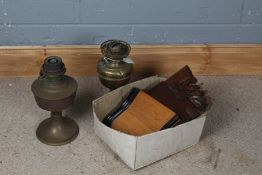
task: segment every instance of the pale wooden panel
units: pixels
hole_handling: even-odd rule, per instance
[[[0,76],[29,76],[36,75],[40,72],[39,68],[42,63],[42,58],[44,57],[44,53],[43,50],[36,49],[25,50],[7,49],[0,49]]]
[[[143,77],[158,74],[167,76],[173,73],[185,65],[188,64],[196,75],[262,75],[262,44],[238,45],[226,45],[222,44],[220,45],[133,45],[130,57],[134,59],[135,63],[135,67],[134,74],[140,77]],[[68,74],[75,76],[92,76],[96,75],[96,65],[101,56],[99,46],[89,45],[81,45],[79,46],[28,46],[0,47],[0,76],[34,76],[38,75],[41,64],[46,56],[57,55],[62,57],[66,65]]]

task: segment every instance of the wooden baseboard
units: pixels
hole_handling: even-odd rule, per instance
[[[170,75],[185,65],[189,65],[195,75],[262,75],[262,44],[238,45],[233,45],[222,44],[220,45],[133,45],[132,48],[130,57],[135,61],[135,68],[134,73],[135,75],[144,77],[157,74],[166,76]],[[61,56],[66,65],[67,70],[67,74],[75,76],[96,76],[96,66],[97,62],[101,57],[99,46],[87,45],[81,45],[77,46],[5,46],[0,46],[0,77],[12,77],[35,76],[39,74],[40,66],[46,56],[55,55]]]

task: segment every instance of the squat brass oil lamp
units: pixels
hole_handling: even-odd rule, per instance
[[[133,68],[133,63],[127,60],[131,49],[130,45],[126,42],[119,40],[110,40],[103,42],[100,47],[103,55],[103,58],[99,60],[98,64],[97,65],[97,70],[99,77],[100,80],[103,85],[107,87],[111,90],[113,90],[128,83],[130,79]]]
[[[51,117],[44,120],[40,124],[37,129],[36,134],[37,138],[42,142],[49,145],[62,145],[70,142],[74,140],[77,136],[79,132],[79,128],[75,121],[67,117],[62,117],[62,111],[72,104],[74,99],[76,95],[77,86],[77,82],[71,77],[64,75],[66,71],[65,65],[60,57],[54,56],[50,56],[45,59],[41,69],[40,75],[37,80],[34,81],[31,87],[33,93],[36,101],[39,107],[43,109],[51,112]]]

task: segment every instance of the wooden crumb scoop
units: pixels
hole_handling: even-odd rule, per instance
[[[164,129],[168,128],[178,121],[176,117],[176,113],[171,110],[150,96],[143,91],[139,91],[138,93],[130,105],[119,115],[112,121],[111,127],[116,130],[135,136],[139,136],[155,132]]]

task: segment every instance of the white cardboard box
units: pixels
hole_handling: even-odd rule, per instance
[[[202,131],[206,117],[205,115],[201,115],[201,116],[189,122],[182,124],[178,126],[146,135],[142,136],[134,136],[130,135],[120,132],[108,127],[101,122],[106,115],[108,113],[120,103],[128,94],[132,87],[136,87],[142,89],[149,89],[165,79],[157,76],[153,76],[127,85],[117,89],[93,101],[94,128],[96,133],[118,156],[131,168],[135,170],[150,164],[171,155],[189,147],[195,144],[199,141]]]

